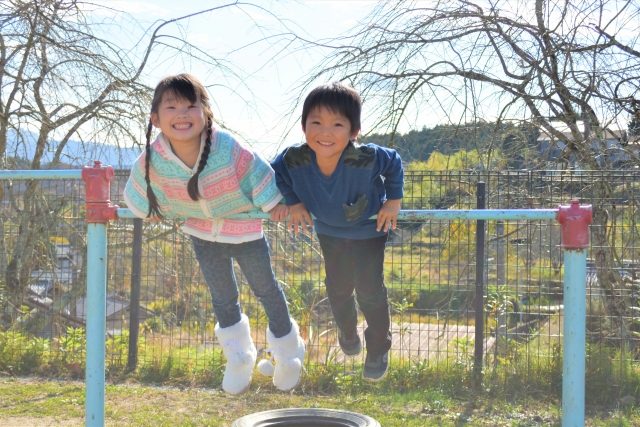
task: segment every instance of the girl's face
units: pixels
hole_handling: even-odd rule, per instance
[[[162,97],[157,113],[151,113],[151,122],[155,127],[160,129],[173,145],[200,144],[201,140],[201,134],[205,126],[205,118],[200,99],[197,99],[195,103],[192,103],[186,99],[178,98],[171,92],[166,92]]]

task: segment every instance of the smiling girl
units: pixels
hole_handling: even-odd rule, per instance
[[[124,198],[128,206],[137,216],[153,221],[168,216],[185,219],[182,230],[191,237],[195,254],[210,291],[217,320],[215,331],[227,360],[222,387],[229,394],[242,394],[248,390],[257,356],[247,316],[242,314],[238,300],[238,289],[233,267],[233,258],[237,261],[251,288],[264,307],[269,322],[267,338],[276,362],[273,383],[281,390],[290,390],[297,384],[305,354],[305,346],[294,319],[290,317],[283,290],[276,280],[271,265],[268,243],[264,237],[261,220],[231,220],[224,217],[257,208],[270,213],[272,220],[284,220],[289,212],[275,183],[274,173],[269,164],[236,137],[215,125],[206,89],[196,78],[186,73],[164,78],[155,89],[146,139],[146,149],[136,161],[124,191]],[[155,141],[150,143],[153,126],[161,130]]]

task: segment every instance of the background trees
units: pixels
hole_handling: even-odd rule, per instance
[[[355,85],[362,92],[368,114],[374,118],[375,130],[390,135],[388,143],[393,144],[398,129],[406,122],[421,122],[431,114],[445,115],[452,124],[467,124],[482,121],[495,122],[497,127],[506,121],[524,129],[536,128],[549,136],[561,153],[560,160],[566,164],[573,160],[581,168],[597,170],[610,168],[612,164],[610,138],[619,140],[631,163],[640,164],[634,144],[627,145],[627,123],[633,117],[637,120],[640,92],[639,3],[632,1],[602,0],[519,0],[515,1],[479,1],[429,2],[407,1],[380,4],[372,14],[347,37],[334,40],[332,50],[313,76],[305,82],[304,89],[319,80],[340,79]],[[594,208],[593,247],[598,269],[599,281],[607,297],[607,309],[613,319],[622,319],[628,308],[628,302],[619,294],[620,277],[611,267],[615,264],[607,229],[608,212],[604,205],[595,204]],[[593,183],[594,200],[607,200],[613,190],[609,183],[602,181]],[[485,167],[492,164],[492,147],[480,147]],[[626,334],[626,325],[618,320],[616,333]],[[522,135],[512,139],[527,140],[526,132]]]
[[[8,0],[0,3],[0,169],[11,167],[19,160],[21,168],[41,169],[46,161],[49,167],[59,167],[61,162],[70,162],[65,156],[65,149],[70,140],[126,146],[140,143],[143,139],[152,89],[144,82],[145,72],[153,63],[157,49],[162,49],[163,59],[188,59],[205,63],[212,74],[219,71],[236,86],[243,84],[244,76],[223,59],[212,56],[202,49],[186,41],[186,35],[178,31],[182,21],[197,15],[224,8],[240,6],[237,1],[170,20],[157,22],[152,28],[145,29],[129,15],[105,6],[73,0]],[[22,188],[3,182],[0,188],[0,200],[5,200],[5,191],[12,203],[1,208],[18,213],[17,232],[8,246],[5,227],[9,212],[5,212],[0,219],[0,281],[5,287],[8,298],[3,301],[0,319],[10,324],[29,283],[31,272],[42,259],[37,254],[52,252],[50,239],[64,217],[63,213],[77,189],[68,189],[62,198],[50,199],[36,181],[29,181]],[[59,309],[84,290],[84,283],[78,282],[72,291],[54,305]],[[131,42],[128,38],[137,32],[141,34],[141,40]]]

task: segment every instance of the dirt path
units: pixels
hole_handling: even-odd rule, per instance
[[[40,418],[30,417],[13,417],[9,418],[0,418],[0,425],[4,427],[69,427],[84,426],[84,419],[81,418],[58,420],[52,417],[44,417]]]

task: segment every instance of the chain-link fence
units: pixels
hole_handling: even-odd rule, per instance
[[[407,171],[403,209],[472,209],[476,207],[476,183],[486,181],[486,208],[554,208],[576,197],[595,206],[588,263],[587,321],[588,357],[635,363],[640,326],[639,288],[636,279],[639,269],[637,193],[640,183],[638,171],[590,172],[537,171],[533,172]],[[83,332],[87,315],[85,302],[86,244],[84,217],[84,182],[75,180],[2,182],[0,261],[0,351],[5,359],[28,370],[28,363],[36,363],[38,355],[54,352],[71,368],[83,362]],[[384,271],[392,309],[392,359],[415,364],[472,364],[475,327],[475,221],[431,221],[400,223],[388,242]],[[486,227],[484,352],[486,368],[523,359],[555,361],[561,354],[563,299],[563,267],[559,225],[552,221],[491,221]],[[216,369],[223,365],[214,332],[215,321],[209,292],[195,259],[189,237],[181,232],[179,220],[144,224],[141,262],[138,355],[138,365],[162,364],[168,360],[195,370]],[[323,284],[324,268],[319,244],[315,235],[293,235],[280,223],[265,221],[265,232],[269,242],[274,270],[307,342],[309,366],[332,363],[348,371],[364,357],[345,358],[337,345],[337,335]],[[108,224],[107,308],[107,365],[113,367],[128,365],[131,304],[133,220],[122,220]],[[251,320],[255,342],[260,351],[265,348],[266,315],[237,268],[242,310]],[[29,337],[25,345],[36,346],[33,362],[10,359],[20,337]],[[122,193],[129,171],[118,171],[112,186],[112,201],[123,206]],[[521,376],[536,375],[526,364],[515,364]]]

